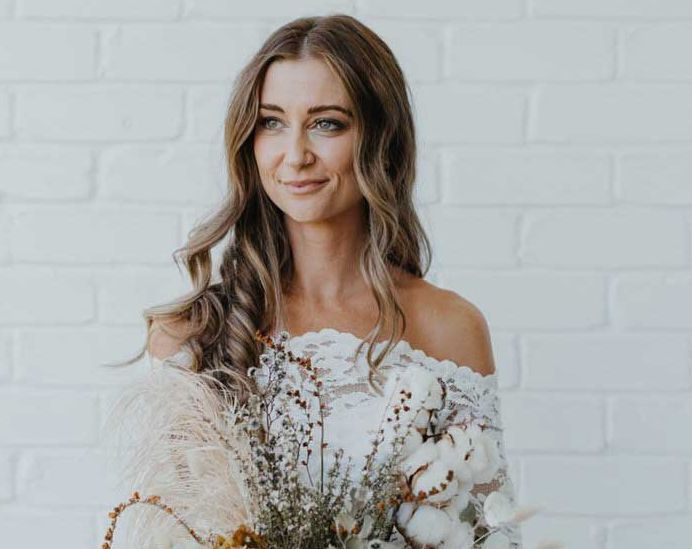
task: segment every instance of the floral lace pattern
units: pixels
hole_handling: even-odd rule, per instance
[[[378,430],[386,407],[384,399],[374,392],[368,383],[368,365],[363,351],[354,361],[355,350],[362,340],[350,333],[328,328],[291,337],[288,342],[289,349],[300,356],[310,357],[324,384],[323,395],[326,406],[325,439],[331,447],[342,447],[356,466],[352,474],[356,478]],[[406,340],[401,340],[391,351],[380,366],[375,379],[384,383],[384,378],[398,369],[413,365],[421,367],[433,373],[445,384],[447,391],[446,406],[438,415],[438,425],[446,427],[455,424],[480,425],[497,443],[502,465],[500,472],[492,482],[475,487],[476,495],[483,500],[488,493],[498,489],[515,502],[515,490],[508,472],[502,429],[497,374],[484,375],[465,365],[459,365],[452,361],[435,359],[421,350],[413,348]],[[518,528],[503,530],[511,542],[512,549],[521,548],[521,535]],[[372,349],[375,356],[384,348],[386,342],[377,342]],[[302,374],[292,371],[293,381],[299,381]],[[403,539],[397,538],[391,540],[405,546]],[[329,455],[324,464],[332,462]]]
[[[379,429],[387,407],[383,397],[377,394],[368,383],[367,345],[355,361],[355,351],[362,340],[350,333],[327,328],[290,337],[287,348],[298,356],[309,357],[323,383],[322,394],[325,418],[324,440],[327,444],[324,460],[324,471],[331,467],[335,450],[343,447],[346,459],[351,459],[350,474],[356,483],[366,456]],[[437,428],[460,424],[481,426],[496,442],[502,465],[499,472],[490,483],[475,486],[474,492],[482,502],[491,491],[499,490],[515,502],[515,490],[508,472],[503,438],[497,374],[483,375],[466,365],[459,365],[452,361],[435,359],[421,350],[413,348],[406,340],[400,340],[385,358],[375,375],[375,380],[383,385],[387,377],[397,370],[408,366],[421,367],[435,374],[445,385],[447,392],[445,408],[437,415]],[[306,373],[293,364],[288,363],[287,382],[299,387],[306,383]],[[510,549],[522,549],[521,533],[517,526],[502,530],[510,541]],[[313,459],[302,476],[303,482],[311,482],[316,479],[320,469],[319,459]],[[183,350],[164,360],[152,359],[154,366],[167,361],[186,362],[187,352]],[[390,542],[402,547],[408,546],[396,530]],[[376,357],[386,344],[385,340],[374,345],[373,352]],[[291,408],[291,416],[307,418],[303,410]],[[378,453],[377,461],[385,459],[384,446]]]

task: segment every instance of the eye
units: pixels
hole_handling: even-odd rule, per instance
[[[331,130],[328,128],[323,127],[319,129],[325,129],[329,131],[334,131],[339,130],[344,128],[344,125],[340,122],[336,120],[332,119],[328,119],[322,118],[323,119],[319,119],[314,123],[317,125],[324,123],[330,124],[334,126]]]
[[[279,122],[277,121],[279,120],[274,117],[261,117],[258,122],[260,126],[260,127],[268,129],[277,129],[273,127],[267,127],[266,123],[274,121]]]
[[[321,118],[316,120],[315,124],[319,129],[329,131],[338,131],[344,128],[346,126],[339,121],[334,119]],[[278,129],[278,127],[268,125],[274,122],[280,122],[276,117],[261,117],[258,121],[258,125],[262,128],[270,130]],[[321,125],[326,124],[327,126]]]

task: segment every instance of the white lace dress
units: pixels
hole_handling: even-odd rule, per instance
[[[383,397],[374,392],[368,383],[368,365],[365,357],[367,348],[354,360],[355,350],[362,341],[353,334],[328,328],[310,332],[289,338],[287,347],[297,356],[310,357],[322,383],[322,402],[326,405],[324,440],[327,444],[324,467],[326,472],[333,462],[333,452],[340,447],[345,451],[344,459],[352,458],[352,478],[356,480],[381,424],[382,414],[386,407]],[[390,352],[381,365],[376,379],[383,383],[392,372],[417,364],[443,380],[447,388],[446,407],[438,416],[439,424],[443,427],[462,422],[484,424],[487,432],[497,445],[501,465],[498,474],[488,484],[476,485],[474,493],[486,494],[496,490],[503,492],[512,502],[516,502],[514,486],[508,472],[502,430],[497,374],[484,376],[465,365],[459,365],[450,360],[439,360],[431,357],[402,340]],[[516,527],[504,531],[510,541],[510,549],[520,549],[522,545],[520,529]],[[305,373],[287,361],[289,368],[293,367],[292,378],[299,383]],[[391,541],[400,547],[406,547],[406,543],[395,528]],[[188,355],[183,351],[165,360],[186,362]],[[310,469],[313,480],[318,476],[319,460],[312,460]],[[387,342],[376,343],[373,352],[376,357]],[[376,461],[382,461],[384,448],[380,448]],[[309,482],[308,477],[302,473],[303,482]],[[160,360],[152,359],[153,364],[161,364]]]

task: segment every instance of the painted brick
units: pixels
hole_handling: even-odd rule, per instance
[[[525,521],[522,525],[523,543],[528,547],[539,547],[539,543],[546,541],[560,542],[564,547],[573,548],[605,549],[605,532],[596,519],[580,517],[561,517],[549,515],[547,509]]]
[[[0,528],[3,533],[3,542],[8,547],[50,547],[54,549],[89,549],[97,546],[91,517],[89,513],[69,512],[61,512],[32,509],[18,505],[11,507],[4,507],[0,509]],[[97,542],[102,543],[103,538],[99,538]],[[106,527],[100,533],[105,533]],[[27,537],[31,540],[29,546]]]
[[[690,352],[689,342],[684,336],[667,334],[618,334],[568,335],[557,334],[544,336],[532,335],[523,336],[521,340],[525,387],[535,389],[606,391],[677,391],[690,388],[689,356]]]
[[[619,185],[621,201],[642,204],[662,204],[669,205],[692,204],[692,154],[687,151],[649,151],[645,152],[625,154],[621,159],[619,168],[620,178]]]
[[[533,0],[533,15],[581,17],[628,18],[656,18],[692,16],[692,5],[686,0],[583,0],[576,2],[569,0]]]
[[[145,270],[141,269],[115,270],[104,273],[95,274],[94,278],[97,289],[99,320],[102,324],[124,324],[144,326],[144,320],[142,314],[144,308],[170,301],[190,290],[189,284],[173,265],[172,266],[164,270]]]
[[[486,314],[487,319],[494,329],[536,329],[554,331],[579,328],[593,328],[605,324],[605,284],[603,278],[591,275],[560,275],[537,273],[504,273],[488,272],[484,274],[466,274],[446,272],[440,278],[440,284],[456,291],[478,305]]]
[[[189,23],[185,25],[144,25],[121,27],[106,42],[104,54],[104,76],[109,79],[126,80],[221,81],[228,82],[229,89],[231,76],[238,72],[257,48],[261,45],[259,32],[248,25],[238,26],[224,26]]]
[[[46,330],[32,330],[20,331],[17,338],[16,379],[23,384],[40,385],[53,385],[73,387],[86,386],[110,386],[124,384],[130,379],[130,370],[126,367],[107,367],[103,364],[129,359],[144,345],[145,331],[143,325],[140,329],[130,328]]]
[[[51,445],[90,444],[96,440],[98,420],[98,402],[95,396],[81,393],[69,392],[55,392],[24,387],[3,388],[0,401],[0,443],[4,445]]]
[[[402,17],[425,18],[423,19],[436,18],[446,20],[452,18],[491,18],[496,19],[515,18],[523,15],[523,4],[518,0],[500,0],[492,2],[481,2],[473,0],[438,0],[433,3],[421,3],[414,0],[404,0],[397,3],[397,16]],[[382,16],[390,16],[392,12],[392,5],[386,0],[363,0],[358,3],[359,13]]]
[[[431,234],[437,243],[436,253],[438,262],[445,266],[461,266],[465,265],[482,266],[511,266],[516,264],[515,243],[518,218],[516,213],[500,211],[479,211],[467,209],[445,207],[432,209],[430,213]],[[451,233],[457,235],[455,239],[444,238]]]
[[[187,110],[189,119],[188,130],[188,138],[194,141],[211,142],[218,144],[219,155],[223,150],[221,146],[224,133],[224,121],[230,98],[230,91],[224,87],[210,86],[192,86],[187,95]]]
[[[688,514],[672,517],[651,517],[645,521],[619,520],[609,527],[610,546],[614,549],[648,549],[652,547],[665,547],[669,549],[687,549],[689,543],[690,525],[692,525],[692,514]]]
[[[617,451],[678,455],[683,453],[692,455],[692,441],[689,437],[680,435],[688,430],[692,421],[692,399],[687,395],[679,396],[613,397],[611,414],[611,433],[610,446]]]
[[[59,147],[8,146],[0,148],[0,192],[11,201],[38,200],[56,201],[65,200],[76,200],[88,198],[90,191],[93,165],[90,153],[82,149],[67,149]]]
[[[692,51],[692,23],[659,24],[631,29],[626,35],[624,45],[624,62],[623,75],[628,78],[643,79],[668,79],[673,80],[692,79],[692,64],[687,56],[680,52]]]
[[[269,13],[274,17],[294,18],[305,15],[325,14],[329,12],[353,13],[353,2],[346,0],[303,0],[298,4],[287,4],[281,0],[262,0],[245,3],[230,3],[224,0],[188,0],[186,7],[186,15],[191,18],[197,18],[201,17],[214,19],[219,18],[264,17]]]
[[[0,383],[8,381],[12,375],[12,335],[10,331],[0,332]]]
[[[19,22],[0,23],[0,51],[4,52],[0,60],[0,80],[81,80],[90,79],[95,76],[97,35],[95,30],[86,28],[57,26]]]
[[[414,92],[414,119],[421,138],[428,143],[436,143],[441,142],[446,144],[465,143],[517,143],[523,141],[523,121],[526,101],[522,93],[509,90],[490,90],[482,91],[472,90],[453,84],[444,85],[418,85]]]
[[[14,496],[14,481],[15,457],[13,453],[7,450],[2,450],[0,453],[0,502],[4,503],[10,501]]]
[[[10,136],[11,132],[10,98],[9,93],[0,90],[0,139],[2,139]]]
[[[685,464],[680,460],[662,457],[589,456],[585,457],[536,457],[526,458],[524,464],[524,486],[528,500],[549,509],[553,513],[564,513],[619,516],[645,516],[658,513],[675,513],[684,509],[686,503],[685,488]]]
[[[690,264],[687,222],[682,213],[647,211],[628,211],[608,209],[597,211],[553,211],[527,214],[521,256],[526,265],[587,268],[618,268],[663,266],[678,267]]]
[[[62,87],[53,89],[48,86],[18,92],[17,103],[17,132],[22,139],[39,140],[78,141],[148,140],[174,138],[180,133],[182,124],[182,97],[179,92],[145,87],[110,88],[83,86],[69,89]]]
[[[567,85],[549,84],[538,90],[535,99],[535,107],[529,129],[530,139],[534,141],[569,143],[638,143],[692,141],[692,124],[688,123],[692,116],[692,86],[660,84],[640,85],[615,83],[611,84],[581,84]]]
[[[601,25],[552,21],[528,21],[519,23],[500,23],[493,25],[467,25],[459,27],[452,27],[447,52],[445,75],[456,79],[473,80],[526,81],[597,80],[607,78],[614,73],[614,54],[615,35],[611,28]]]
[[[18,501],[31,506],[55,506],[59,505],[84,510],[110,507],[122,500],[116,494],[123,494],[123,481],[118,476],[117,471],[113,466],[112,459],[101,450],[95,449],[70,449],[50,451],[40,450],[24,453],[18,464]]]
[[[167,203],[215,205],[222,200],[226,192],[225,171],[224,163],[205,146],[177,146],[175,147],[126,147],[107,150],[101,158],[99,189],[100,196],[109,200],[121,202],[150,203],[163,204]]]
[[[459,151],[452,149],[442,154],[443,203],[448,204],[473,205],[506,205],[607,204],[610,200],[610,162],[605,154],[571,152],[491,149],[486,151],[465,150]]]
[[[83,323],[95,318],[94,301],[94,291],[88,276],[76,273],[60,272],[50,268],[35,268],[9,267],[0,269],[0,324],[8,325],[19,324],[46,325]]]
[[[556,396],[513,393],[504,397],[502,401],[502,410],[507,448],[511,451],[593,453],[605,448],[605,407],[601,399],[590,397],[554,395]]]
[[[613,315],[618,326],[629,328],[652,328],[687,329],[692,328],[692,277],[684,273],[671,273],[667,275],[637,274],[619,275],[616,281],[613,294]]]
[[[56,262],[79,263],[84,264],[125,262],[154,264],[159,263],[169,263],[172,250],[177,246],[178,218],[175,214],[117,210],[80,209],[71,211],[68,218],[63,210],[31,211],[18,213],[14,220],[12,244],[14,257],[22,261],[43,263]]]
[[[182,0],[121,0],[114,2],[107,0],[61,0],[57,2],[49,0],[19,0],[18,9],[20,16],[27,18],[36,18],[101,19],[105,20],[116,19],[175,19],[180,13]]]

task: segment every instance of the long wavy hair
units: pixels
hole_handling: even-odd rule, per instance
[[[375,296],[378,309],[377,323],[356,349],[357,356],[368,343],[369,383],[385,355],[401,340],[407,321],[395,295],[391,266],[423,279],[431,264],[431,246],[415,210],[412,197],[416,171],[416,145],[409,86],[392,51],[374,31],[347,14],[297,18],[274,31],[235,79],[225,119],[224,142],[228,180],[227,194],[217,208],[189,232],[186,244],[173,252],[174,262],[186,266],[194,290],[172,302],[143,310],[147,328],[147,340],[138,354],[121,366],[136,362],[146,353],[152,334],[152,324],[177,326],[174,335],[193,357],[192,371],[211,373],[244,403],[255,387],[246,371],[258,361],[263,345],[255,337],[257,330],[266,333],[281,325],[284,314],[283,292],[293,273],[292,251],[284,229],[283,214],[264,192],[253,151],[253,138],[258,116],[262,83],[269,65],[276,60],[322,59],[341,80],[354,106],[356,142],[353,161],[354,176],[363,195],[367,234],[359,255],[359,270]],[[212,283],[212,247],[228,236],[228,244],[223,248],[219,268],[220,281]],[[373,345],[383,333],[388,335],[387,343],[378,357],[373,357]]]

